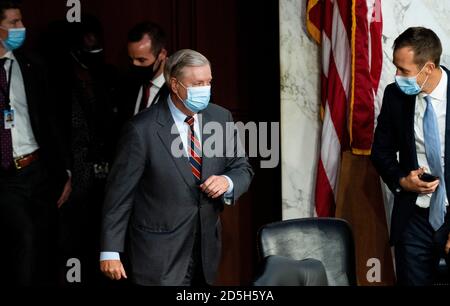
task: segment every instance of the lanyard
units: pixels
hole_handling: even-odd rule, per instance
[[[7,110],[11,110],[10,91],[12,81],[11,80],[12,76],[12,72],[13,60],[11,60],[11,63],[9,69],[9,73],[8,71],[9,76],[7,80],[7,92],[1,85],[0,88],[0,92],[4,95],[6,104]]]

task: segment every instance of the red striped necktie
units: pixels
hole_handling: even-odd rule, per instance
[[[198,185],[201,183],[202,161],[201,157],[202,155],[201,145],[198,139],[195,134],[194,129],[194,124],[195,120],[192,116],[188,116],[185,121],[189,125],[190,129],[189,138],[190,139],[189,158],[191,170]]]

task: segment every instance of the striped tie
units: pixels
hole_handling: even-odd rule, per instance
[[[185,121],[189,125],[190,129],[189,138],[190,138],[189,161],[190,161],[191,169],[197,184],[200,185],[201,181],[202,161],[201,156],[202,154],[201,145],[195,134],[194,129],[194,124],[195,120],[192,116],[188,116]]]

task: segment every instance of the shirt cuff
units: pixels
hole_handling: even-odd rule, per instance
[[[228,176],[224,175],[223,175],[227,180],[229,184],[229,187],[227,191],[223,196],[223,200],[226,205],[231,205],[233,204],[234,192],[234,186],[233,182]]]
[[[120,260],[120,254],[117,252],[101,252],[100,255],[100,261],[115,260]]]
[[[229,184],[229,187],[227,191],[224,195],[224,197],[233,197],[234,185],[233,181],[227,176],[225,175],[223,175],[227,180]]]

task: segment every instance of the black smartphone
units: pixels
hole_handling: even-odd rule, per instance
[[[438,180],[439,178],[438,176],[434,176],[430,174],[427,173],[423,173],[423,174],[419,176],[420,180],[427,182],[432,182]]]

